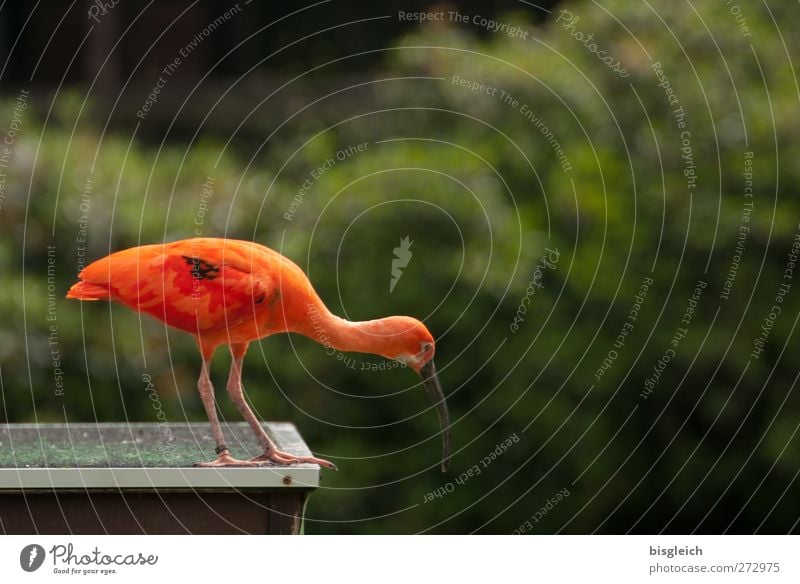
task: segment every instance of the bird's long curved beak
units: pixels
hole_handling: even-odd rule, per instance
[[[449,414],[444,394],[439,382],[435,366],[433,360],[429,360],[420,370],[420,371],[426,391],[433,401],[436,408],[437,415],[442,429],[443,445],[441,468],[443,472],[447,471],[450,462],[451,452],[451,434]]]

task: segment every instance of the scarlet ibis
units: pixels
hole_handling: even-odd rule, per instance
[[[442,471],[447,471],[451,452],[451,436],[448,410],[433,360],[435,349],[433,336],[421,321],[407,316],[396,316],[354,323],[336,316],[327,309],[300,267],[276,251],[252,242],[215,238],[194,238],[170,243],[140,246],[117,252],[96,261],[82,270],[66,297],[85,301],[112,300],[193,335],[203,357],[198,389],[216,441],[217,460],[197,464],[208,467],[277,464],[281,465],[308,462],[335,469],[335,465],[323,459],[297,456],[279,450],[264,430],[245,399],[241,381],[242,364],[250,342],[277,333],[298,333],[343,352],[364,352],[403,362],[422,377],[424,387],[434,403],[443,435]],[[210,377],[210,362],[217,348],[228,344],[233,357],[227,387],[229,396],[252,428],[264,450],[260,456],[247,460],[234,459],[224,441],[217,415],[214,392]]]

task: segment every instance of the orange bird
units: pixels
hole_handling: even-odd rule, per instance
[[[198,343],[203,360],[198,388],[216,443],[217,460],[198,464],[207,467],[274,464],[315,463],[335,470],[333,463],[314,457],[298,457],[279,450],[264,430],[245,399],[241,381],[242,363],[250,342],[277,333],[298,333],[344,352],[366,352],[403,362],[421,376],[427,392],[434,402],[442,430],[443,440],[442,471],[448,468],[451,451],[449,414],[433,361],[435,349],[433,337],[423,323],[411,317],[397,316],[361,322],[353,322],[337,317],[328,310],[301,269],[289,259],[273,250],[252,242],[214,238],[196,238],[169,243],[141,246],[114,253],[86,266],[66,297],[85,301],[112,300],[193,335]],[[233,358],[227,388],[229,396],[252,428],[264,450],[263,454],[249,460],[238,460],[232,457],[221,432],[209,370],[214,351],[221,345],[228,345]]]

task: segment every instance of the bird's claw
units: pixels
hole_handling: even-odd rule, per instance
[[[337,470],[337,467],[329,461],[311,456],[297,456],[277,450],[272,450],[247,460],[241,460],[233,458],[227,450],[221,453],[216,460],[209,462],[198,462],[193,466],[207,468],[232,467],[275,466],[285,466],[303,463],[315,464],[333,470]]]
[[[241,460],[233,458],[227,450],[226,452],[221,453],[216,460],[209,462],[199,462],[194,464],[195,467],[211,468],[243,466],[256,466],[254,463],[248,460]]]
[[[325,468],[333,470],[338,470],[336,465],[326,460],[310,456],[298,456],[277,450],[267,451],[258,456],[251,458],[248,462],[259,464],[270,464],[282,466],[304,463],[316,464]]]

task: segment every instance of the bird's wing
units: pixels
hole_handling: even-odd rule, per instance
[[[258,267],[255,250],[222,240],[186,240],[172,244],[141,246],[113,254],[87,267],[80,276],[83,282],[108,287],[112,298],[140,311],[148,313],[171,326],[193,333],[224,331],[255,315],[264,302],[269,302],[275,291],[271,281]]]

